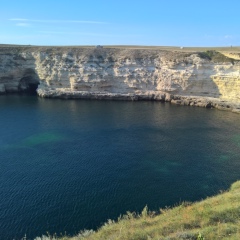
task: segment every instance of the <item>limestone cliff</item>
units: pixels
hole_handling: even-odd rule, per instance
[[[0,93],[23,91],[38,85],[37,91],[39,96],[46,97],[79,98],[87,98],[130,99],[134,100],[141,99],[147,99],[167,101],[178,104],[203,106],[208,107],[230,108],[239,111],[240,101],[240,62],[227,57],[216,61],[197,52],[170,51],[155,49],[109,48],[66,47],[0,47]],[[235,56],[231,52],[228,56]]]

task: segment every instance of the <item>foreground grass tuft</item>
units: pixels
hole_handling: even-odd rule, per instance
[[[146,205],[141,214],[127,212],[127,214],[119,218],[116,222],[110,220],[99,229],[96,231],[87,230],[80,232],[78,236],[72,237],[61,237],[60,240],[153,240],[162,239],[167,240],[188,239],[192,240],[223,239],[240,239],[240,180],[232,185],[229,191],[196,203],[183,203],[180,205],[171,209],[160,209],[160,214],[155,214],[155,212],[150,212]],[[45,238],[38,238],[38,240],[47,239]],[[59,238],[51,238],[55,240]]]

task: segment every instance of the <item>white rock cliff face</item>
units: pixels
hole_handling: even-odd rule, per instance
[[[205,99],[204,105],[208,100],[218,104],[225,101],[236,109],[240,103],[240,63],[237,61],[233,62],[215,62],[205,59],[200,58],[197,53],[172,52],[160,50],[103,48],[104,49],[86,48],[64,48],[36,47],[8,48],[0,48],[0,93],[19,91],[25,90],[34,85],[39,83],[37,91],[39,96],[46,97],[81,98],[96,98],[131,99],[135,100],[140,99],[153,99],[167,101],[171,101],[174,103],[186,105],[197,105],[199,99]]]

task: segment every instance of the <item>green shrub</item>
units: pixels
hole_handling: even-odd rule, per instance
[[[204,240],[204,237],[200,234],[202,233],[199,233],[197,239],[198,240]]]

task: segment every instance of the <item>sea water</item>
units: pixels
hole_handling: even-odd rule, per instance
[[[178,204],[183,201],[196,201],[218,193],[229,188],[230,184],[240,178],[240,115],[228,112],[202,108],[176,106],[168,103],[146,102],[75,100],[43,99],[36,96],[17,95],[0,96],[0,239],[20,239],[26,234],[27,238],[32,239],[43,234],[50,233],[75,235],[82,229],[96,229],[109,219],[116,219],[127,211],[133,211],[140,212],[147,204],[150,210],[157,211],[161,208]]]

